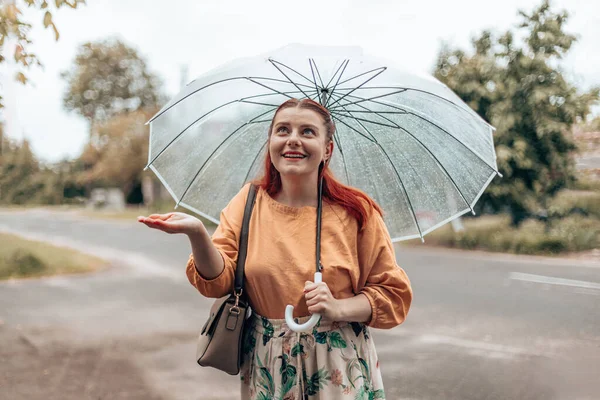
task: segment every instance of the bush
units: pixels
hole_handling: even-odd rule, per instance
[[[465,220],[465,228],[463,232],[454,233],[449,225],[433,232],[425,237],[425,243],[444,246],[471,250],[476,249],[497,252],[506,252],[520,254],[557,254],[567,252],[584,251],[600,247],[600,219],[586,217],[579,215],[573,215],[558,219],[550,219],[548,223],[530,219],[523,222],[518,228],[512,227],[508,216],[487,216]]]
[[[548,216],[551,218],[560,218],[575,214],[600,218],[600,192],[592,191],[581,191],[565,190],[558,193],[549,204],[548,209]]]

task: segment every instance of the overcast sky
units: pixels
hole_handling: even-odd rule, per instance
[[[53,31],[41,28],[42,13],[25,11],[24,18],[36,25],[30,34],[34,43],[31,50],[39,56],[46,68],[32,70],[27,74],[32,83],[26,87],[12,81],[13,72],[9,64],[1,68],[2,89],[6,108],[2,114],[10,137],[20,139],[24,136],[31,141],[34,152],[42,159],[50,162],[78,156],[87,138],[88,125],[83,118],[62,109],[62,96],[66,89],[59,73],[72,65],[78,44],[115,35],[137,49],[146,60],[151,71],[163,78],[165,92],[172,97],[180,86],[182,66],[188,66],[188,80],[234,58],[262,53],[292,43],[335,45],[359,45],[368,53],[389,59],[413,69],[431,72],[442,41],[467,50],[472,36],[484,29],[503,31],[512,27],[518,20],[516,11],[520,8],[530,11],[542,1],[535,0],[484,1],[480,0],[423,0],[417,1],[395,0],[344,1],[340,0],[306,0],[299,2],[257,0],[233,0],[213,1],[191,0],[148,1],[136,0],[88,0],[88,5],[76,10],[62,8],[53,17],[62,37],[55,43]],[[582,88],[600,85],[600,2],[588,0],[554,0],[554,10],[566,8],[572,16],[566,29],[579,35],[579,41],[562,65],[572,81]]]

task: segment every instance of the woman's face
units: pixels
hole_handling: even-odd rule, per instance
[[[321,115],[312,110],[294,107],[289,107],[278,112],[274,120],[269,145],[269,151],[272,162],[283,178],[302,176],[308,177],[317,176],[320,162],[329,159],[333,150],[333,143],[327,137],[325,124]]]

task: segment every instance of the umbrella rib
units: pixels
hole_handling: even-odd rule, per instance
[[[241,99],[237,101],[248,104],[262,105],[264,106],[279,107],[280,104],[274,104],[262,103],[258,102],[248,101],[244,99]],[[293,92],[286,92],[289,94],[294,93],[298,93],[295,91]],[[277,94],[279,93],[272,93],[268,95],[272,95]],[[308,91],[308,93],[311,93],[313,91]]]
[[[274,67],[291,83],[295,86],[308,98],[309,96],[292,80],[275,64],[279,64],[289,69],[308,80],[309,82],[313,83],[307,78],[293,69],[289,67],[288,67],[284,64],[278,62],[272,59],[268,59]]]
[[[313,60],[315,59],[309,59],[309,63],[311,63],[313,64],[319,78],[320,84],[321,82],[321,87],[324,87],[322,78],[321,77],[321,76],[315,61]],[[313,79],[315,83],[315,87],[316,85],[316,80],[314,76],[314,71],[313,73]],[[311,72],[312,70],[312,64],[311,66]]]
[[[385,97],[404,92],[407,89],[402,89],[397,91],[380,95],[368,98],[364,98],[359,96],[350,96],[349,93],[347,95],[348,97],[360,99],[359,101],[344,103],[343,105],[345,106],[358,104],[367,101],[373,101],[373,99],[375,99]],[[338,107],[334,108],[331,108],[334,110]],[[337,95],[340,96],[342,95]],[[380,104],[382,103],[377,103]],[[394,107],[397,108],[399,107]]]
[[[271,96],[279,93],[269,93],[263,94],[250,96],[236,100],[231,101],[215,108],[207,112],[203,115],[198,118],[191,123],[178,134],[153,158],[148,163],[143,169],[146,169],[168,148],[184,133],[192,126],[197,122],[206,116],[219,109],[229,105],[237,102],[241,102],[250,103],[245,101],[245,99],[255,98],[267,96]],[[294,92],[286,92],[289,93],[296,93]]]
[[[291,99],[292,97],[284,93],[263,84],[259,82],[258,82],[252,78],[245,78],[251,82],[270,90],[274,92],[285,96]],[[304,94],[304,93],[297,85],[296,87]]]
[[[271,58],[267,59],[273,64],[274,63],[276,63],[288,69],[302,77],[308,81],[311,85],[312,87],[313,82],[308,78],[299,72],[292,68],[287,65],[280,62]],[[292,82],[291,79],[290,82]]]
[[[337,138],[335,134],[333,136],[334,141],[336,142],[341,155],[344,168],[344,170],[346,177],[346,181],[350,186],[350,180],[346,162],[344,155],[343,150],[340,139]]]
[[[339,99],[335,101],[335,102],[331,104],[332,106],[344,99],[344,98],[360,88],[371,80],[375,78],[386,70],[386,67],[382,67],[380,71],[376,74],[364,82],[360,85],[359,85],[349,92],[344,95]]]
[[[342,67],[345,63],[348,60],[344,60],[340,65],[332,76],[326,87],[328,87],[335,78],[337,74]],[[339,83],[339,78],[338,81]],[[342,73],[343,75],[343,72]]]
[[[258,158],[258,157],[262,151],[268,143],[268,140],[267,140],[256,154],[253,161],[252,161],[244,179],[244,182],[247,182],[250,172],[251,171],[254,164]]]
[[[372,86],[374,87],[368,86],[370,87],[364,87],[361,89],[405,89],[405,91],[411,91],[423,93],[440,99],[452,105],[461,111],[465,112],[471,116],[469,110],[474,111],[469,108],[468,110],[452,101],[439,95],[425,90],[414,88],[390,87],[386,87],[384,86],[380,87]],[[351,90],[351,88],[342,88],[338,90]],[[478,114],[474,114],[481,118]],[[483,121],[489,125],[485,120]]]
[[[400,128],[400,126],[399,126],[392,121],[393,125],[386,124],[381,122],[369,120],[364,118],[355,117],[354,115],[341,113],[342,112],[336,112],[336,115],[343,117],[350,118],[354,119],[358,121],[367,122],[373,124],[379,125],[384,127],[393,128]],[[352,113],[354,111],[347,111],[348,113]]]
[[[373,135],[358,119],[353,117],[354,116],[345,117],[347,116],[342,115],[338,112],[337,114],[344,117],[348,118],[352,118],[355,119],[372,138],[373,139],[372,141],[376,143],[377,143],[377,140]]]
[[[350,129],[354,131],[358,134],[371,142],[377,143],[376,142],[373,138],[370,138],[359,131],[355,128],[349,125],[345,122],[340,119],[335,115],[332,114],[332,118],[340,122],[345,125]]]
[[[475,211],[471,205],[463,194],[461,190],[456,183],[454,179],[441,162],[433,152],[419,139],[406,129],[402,127],[395,122],[384,116],[378,115],[382,118],[396,125],[396,129],[397,128],[405,132],[409,135],[421,145],[434,159],[451,181],[454,186],[461,196],[462,198],[469,207],[473,215],[475,215]],[[366,122],[373,123],[377,123],[366,120]],[[359,107],[364,107],[363,105]],[[383,126],[388,126],[387,124]]]
[[[230,134],[217,146],[200,167],[197,171],[193,178],[191,179],[189,184],[178,201],[176,207],[182,202],[185,196],[204,167],[211,159],[214,155],[237,131],[241,129],[252,121],[269,113],[275,110],[275,108],[267,111],[255,117],[251,120],[241,125],[237,128]],[[236,138],[238,138],[242,135],[237,135]]]
[[[334,86],[331,91],[332,95],[333,96],[341,78],[342,77],[345,70],[349,64],[349,60],[344,60],[343,66],[344,64],[344,66]],[[329,107],[329,100],[327,103],[327,107]],[[339,72],[339,69],[338,70]]]
[[[254,77],[232,77],[234,78],[229,78],[214,82],[206,85],[191,92],[171,105],[166,109],[161,111],[151,118],[147,123],[147,124],[153,121],[179,103],[198,92],[207,88],[214,85],[234,80],[245,79],[260,79],[276,81],[282,83],[290,84],[290,82],[284,80],[280,80],[272,78]],[[305,86],[309,87],[310,86],[300,84],[301,86]]]
[[[349,96],[351,97],[360,99],[362,100],[351,104],[357,104],[366,101],[370,101],[376,104],[383,105],[392,108],[400,110],[407,114],[413,115],[423,120],[436,127],[452,138],[482,161],[491,169],[497,174],[500,173],[496,169],[487,163],[483,157],[476,152],[449,132],[443,128],[431,121],[411,111],[405,110],[394,104],[390,104],[376,101],[371,99],[366,99],[356,96]],[[381,96],[377,96],[373,98],[388,96],[395,93],[392,93]]]
[[[378,73],[371,78],[366,81],[365,83],[369,81],[380,74],[388,68],[384,66],[383,67],[379,67],[365,72],[359,74],[347,79],[344,81],[340,82],[340,85],[367,74],[369,74],[376,71],[380,71]],[[359,87],[362,86],[361,84]]]
[[[410,207],[412,213],[413,219],[417,227],[421,240],[423,240],[423,235],[416,216],[412,202],[409,195],[396,167],[389,156],[387,152],[379,142],[375,141],[374,143],[378,146],[380,150],[385,156],[387,158],[395,173],[397,178],[403,189]],[[372,136],[368,129],[359,121],[357,121],[368,133]]]
[[[297,85],[306,88],[311,88],[314,86],[310,85],[303,84],[296,82],[296,84],[287,80],[271,78],[261,77],[248,77],[257,80],[262,80],[273,81],[281,83],[290,84],[295,86]]]
[[[313,81],[318,95],[319,88],[318,90],[318,86],[316,82],[315,74],[312,63],[312,59],[309,59],[309,63],[311,70],[312,75],[313,77]]]

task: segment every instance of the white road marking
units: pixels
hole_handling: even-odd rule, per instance
[[[509,279],[523,281],[545,284],[559,285],[589,289],[593,289],[600,290],[600,283],[568,279],[537,275],[524,273],[514,272],[509,273]]]
[[[483,341],[478,341],[458,338],[449,336],[430,334],[420,335],[416,342],[432,345],[447,345],[467,349],[474,355],[486,356],[492,358],[505,358],[515,356],[549,356],[549,353],[541,353],[521,348],[499,344]]]

